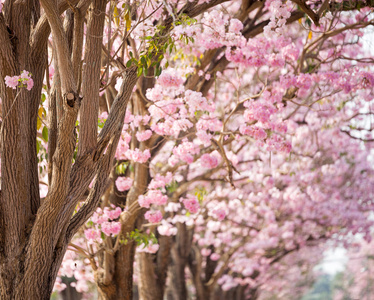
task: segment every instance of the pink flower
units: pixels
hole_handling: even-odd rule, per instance
[[[165,194],[164,196],[160,190],[150,190],[148,193],[147,197],[151,198],[152,199],[152,203],[158,205],[165,205],[167,202],[168,198]]]
[[[169,223],[164,220],[163,219],[161,225],[157,227],[159,234],[166,236],[176,235],[177,233],[177,228],[173,226]]]
[[[286,153],[290,153],[292,148],[291,144],[288,142],[284,142],[282,143],[278,146],[278,150],[281,152]]]
[[[173,154],[178,158],[188,163],[192,163],[194,159],[193,154],[197,154],[200,152],[200,148],[196,145],[193,143],[188,141],[188,139],[184,139],[181,144],[174,148],[173,150]]]
[[[172,174],[171,172],[167,172],[166,176],[163,176],[157,173],[148,186],[148,189],[157,189],[161,187],[164,188],[165,186],[166,185],[171,183],[172,179]]]
[[[138,198],[138,202],[141,207],[149,208],[152,203],[151,199],[143,195],[140,195]]]
[[[201,255],[204,256],[209,256],[211,252],[211,250],[206,248],[202,248],[204,249],[201,249]]]
[[[125,122],[126,124],[132,122],[134,119],[134,117],[129,110],[127,110],[125,116],[124,124]]]
[[[215,261],[219,260],[220,256],[220,255],[216,253],[212,253],[210,257],[210,260]]]
[[[133,179],[128,177],[118,177],[116,181],[116,186],[118,190],[122,192],[130,189],[133,183]]]
[[[16,86],[17,88],[19,81],[18,83],[19,76],[15,76],[11,77],[10,76],[6,76],[5,79],[5,83],[7,87],[14,89],[16,89]]]
[[[158,211],[147,211],[145,214],[145,219],[146,219],[151,223],[157,223],[161,221],[163,217],[161,211],[157,210]]]
[[[105,222],[101,224],[101,228],[102,232],[104,232],[105,235],[110,236],[112,232],[112,229],[111,222]]]
[[[214,156],[209,154],[205,154],[200,157],[201,162],[201,165],[205,168],[211,169],[217,167],[218,163],[218,159]]]
[[[217,208],[212,211],[213,216],[219,220],[220,221],[221,221],[225,218],[226,214],[225,210],[221,208]]]
[[[239,34],[242,29],[243,29],[243,25],[241,21],[237,19],[231,19],[230,22],[229,28],[229,32],[233,32],[234,33]]]
[[[24,69],[20,76],[15,76],[11,77],[7,76],[5,78],[5,83],[9,88],[16,89],[16,88],[20,83],[20,87],[25,87],[25,85],[26,83],[26,87],[29,92],[32,88],[34,84],[34,83],[29,72],[25,70]]]
[[[19,78],[28,80],[29,78],[30,80],[30,76],[28,71],[24,70],[23,70],[20,76],[19,77]]]
[[[92,241],[96,239],[100,236],[98,231],[96,229],[92,228],[85,230],[84,233],[87,240],[92,240]]]
[[[121,229],[121,223],[119,222],[112,222],[112,234],[114,235],[118,235],[120,233]]]
[[[239,129],[240,133],[244,135],[248,135],[256,139],[257,140],[263,140],[267,138],[267,134],[265,130],[256,126],[247,126],[243,124],[244,125],[241,125]]]
[[[181,200],[187,209],[192,213],[197,213],[200,207],[199,203],[196,196],[188,195],[187,198],[182,198]]]
[[[166,88],[169,87],[178,87],[183,84],[183,80],[182,78],[175,75],[172,75],[166,72],[163,72],[159,77],[157,81],[157,83]]]
[[[154,244],[153,245],[152,240],[148,245],[147,247],[144,243],[142,244],[137,248],[138,252],[155,253],[157,252],[159,248],[159,244]]]
[[[33,79],[29,78],[27,82],[26,81],[27,86],[27,90],[29,90],[29,92],[32,88],[34,84]]]
[[[107,212],[108,218],[112,220],[117,219],[120,215],[122,213],[122,209],[119,207],[117,207],[113,210],[111,210]]]
[[[134,150],[128,150],[126,151],[126,155],[127,157],[135,162],[143,163],[147,162],[147,160],[151,157],[149,149],[146,149],[146,150],[142,152],[137,148]]]
[[[164,196],[160,190],[150,190],[147,195],[140,195],[138,199],[138,202],[141,207],[144,207],[149,208],[151,204],[161,205],[165,205],[167,202],[168,198],[165,194]]]
[[[121,223],[119,222],[105,222],[101,224],[101,231],[105,233],[104,234],[108,236],[113,235],[118,235],[121,229]]]
[[[57,277],[53,289],[55,291],[61,292],[66,288],[66,284],[62,283],[62,279],[59,277]],[[0,11],[1,13],[2,4],[0,4]]]
[[[138,141],[145,141],[149,139],[152,135],[152,131],[151,130],[147,130],[145,131],[137,132],[136,135]]]
[[[99,117],[99,118],[102,122],[108,118],[108,113],[106,112],[104,112],[100,114]]]

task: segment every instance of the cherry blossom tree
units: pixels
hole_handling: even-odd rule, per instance
[[[134,274],[140,299],[186,299],[189,293],[199,299],[217,299],[218,295],[236,295],[237,299],[255,298],[287,255],[310,246],[315,247],[329,239],[340,241],[359,232],[369,241],[373,192],[373,171],[369,163],[372,138],[371,118],[374,75],[370,69],[371,59],[360,41],[364,31],[372,25],[373,1],[304,1],[256,0],[136,1],[72,0],[6,1],[0,3],[0,90],[2,117],[1,130],[0,299],[49,299],[53,289],[60,290],[66,287],[59,276],[74,276],[76,290],[88,293],[87,282],[95,280],[101,299],[132,299]]]

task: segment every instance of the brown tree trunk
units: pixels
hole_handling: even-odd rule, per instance
[[[61,300],[81,300],[82,298],[82,293],[77,292],[77,290],[69,284],[74,281],[73,278],[62,277],[62,282],[66,284],[66,288],[61,292]]]
[[[108,275],[101,272],[95,274],[95,280],[97,284],[99,293],[99,299],[106,300],[132,300],[133,296],[133,264],[135,253],[136,245],[134,241],[129,241],[128,244],[121,246],[114,256],[111,262],[112,274]],[[128,232],[134,231],[134,227],[129,227],[124,229]],[[112,280],[107,282],[107,276],[110,276]]]
[[[138,287],[140,295],[140,300],[160,300],[164,299],[164,293],[166,285],[167,272],[170,259],[170,254],[172,239],[171,237],[163,236],[159,236],[158,241],[160,246],[158,251],[156,254],[142,253],[138,254],[138,266],[140,275],[139,278]]]
[[[185,277],[186,277],[185,270],[187,266],[188,260],[190,254],[192,241],[192,231],[187,229],[187,227],[185,224],[177,223],[178,232],[175,238],[175,242],[171,249],[171,258],[170,263],[168,269],[169,285],[166,292],[167,298],[169,300],[186,300],[188,296]]]
[[[132,240],[128,238],[129,234],[141,225],[137,221],[142,210],[137,210],[136,212],[124,215],[121,216],[122,229],[122,233],[127,241],[127,243],[120,246],[118,250],[110,261],[103,262],[100,269],[95,276],[95,280],[98,286],[101,299],[110,300],[133,300],[133,280],[135,253],[136,243]],[[148,164],[141,164],[135,163],[135,174],[134,183],[126,198],[122,198],[124,204],[131,207],[131,204],[137,203],[138,196],[143,194],[148,184],[149,173]],[[121,199],[117,197],[113,197],[114,186],[109,192],[112,202],[114,202],[118,205]],[[103,265],[106,263],[111,265]]]

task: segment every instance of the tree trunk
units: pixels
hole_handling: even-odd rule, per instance
[[[127,237],[135,228],[139,228],[141,224],[138,224],[138,217],[143,210],[137,210],[136,212],[127,214],[121,216],[122,229],[122,233],[127,241],[127,243],[120,246],[120,247],[111,260],[106,262],[111,264],[109,266],[101,265],[101,267],[95,278],[100,294],[101,299],[110,300],[132,300],[133,296],[133,279],[135,255],[136,243]],[[127,195],[127,197],[122,199],[128,207],[137,201],[139,195],[143,194],[148,184],[148,164],[140,164],[136,163],[135,170],[135,177],[133,186]],[[110,200],[118,205],[120,200],[118,197],[113,197],[114,189],[113,184],[109,194],[112,199]],[[106,272],[102,270],[109,270]]]
[[[75,281],[74,278],[70,278],[64,277],[60,279],[62,279],[62,282],[66,284],[66,288],[61,292],[61,300],[81,300],[82,298],[82,294],[78,292],[77,291],[75,288],[70,285],[70,283]]]
[[[164,297],[164,292],[166,284],[167,272],[168,266],[170,259],[170,254],[172,238],[167,236],[159,236],[158,241],[160,246],[157,254],[141,253],[138,256],[139,279],[138,286],[141,300],[162,300]]]
[[[186,300],[188,296],[185,277],[186,277],[185,271],[190,253],[191,249],[192,239],[192,231],[187,229],[187,227],[185,224],[177,223],[178,232],[175,238],[175,242],[171,249],[171,259],[168,270],[169,284],[167,291],[166,290],[168,300]]]
[[[99,292],[99,299],[106,300],[132,300],[133,296],[133,264],[135,253],[136,245],[134,241],[129,241],[129,243],[125,245],[122,245],[116,253],[112,262],[112,267],[114,268],[112,276],[112,281],[106,283],[104,280],[104,274],[100,273],[95,275],[95,280],[97,284]],[[132,231],[130,227],[126,229],[130,232]]]

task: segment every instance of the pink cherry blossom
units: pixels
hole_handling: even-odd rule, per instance
[[[118,177],[115,183],[118,190],[122,192],[130,189],[133,183],[133,179],[128,177]]]
[[[152,131],[151,130],[147,130],[142,132],[137,132],[136,135],[138,141],[144,141],[148,140],[151,136],[152,135]]]
[[[231,19],[230,22],[229,31],[234,33],[239,34],[242,29],[243,29],[243,25],[241,21],[237,19]]]
[[[145,214],[145,219],[152,223],[159,223],[162,219],[163,217],[161,211],[157,210],[158,211],[147,211]]]
[[[200,207],[199,203],[196,196],[188,195],[187,198],[182,198],[181,200],[186,208],[187,209],[192,213],[197,213]]]
[[[218,163],[218,159],[214,156],[209,154],[203,154],[200,159],[201,161],[201,165],[205,168],[207,168],[211,169],[217,167]]]
[[[18,87],[19,81],[18,83],[19,76],[15,76],[11,77],[10,76],[6,76],[5,78],[5,82],[6,86],[10,87],[8,88],[16,89],[17,85]]]
[[[96,240],[100,236],[97,230],[96,230],[92,228],[90,229],[88,229],[84,231],[85,235],[85,237],[89,240]]]

